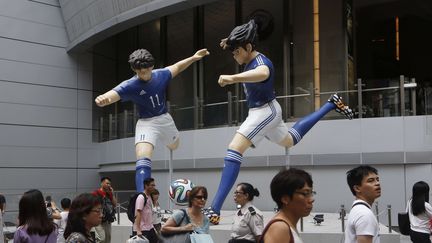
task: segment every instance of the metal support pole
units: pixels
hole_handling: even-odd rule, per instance
[[[392,228],[391,215],[391,205],[387,205],[388,215],[388,225],[389,233],[392,233],[392,229],[391,226]]]
[[[99,142],[102,142],[103,140],[103,125],[104,119],[102,115],[100,118],[99,134]]]
[[[416,116],[416,88],[414,87],[412,88],[411,89],[411,103],[412,115],[415,116]],[[410,82],[415,84],[416,82],[415,78],[412,78]]]
[[[361,118],[362,118],[363,113],[362,98],[362,80],[359,78],[357,81],[358,97],[358,113],[359,111],[358,117]]]
[[[120,208],[121,210],[120,206],[120,202],[118,202],[116,208],[117,206],[117,224],[120,225]],[[115,192],[115,198],[118,199],[118,192]]]
[[[172,109],[171,102],[167,100],[166,103],[167,108],[167,112],[171,114],[172,115],[173,110]]]
[[[127,132],[128,116],[128,111],[126,110],[124,110],[123,126],[123,132],[122,137],[125,138],[127,137]]]
[[[170,188],[171,182],[172,182],[173,174],[173,168],[172,164],[173,156],[173,152],[170,148],[169,150],[169,161],[168,168],[169,166],[168,181],[168,187],[166,188]],[[172,204],[170,199],[168,197],[168,201],[169,209],[172,210]]]
[[[194,128],[197,129],[199,128],[199,118],[200,114],[199,101],[198,97],[194,97]]]
[[[109,128],[108,135],[108,140],[114,139],[113,138],[113,126],[112,128],[113,120],[113,116],[110,112],[108,122],[108,130]]]
[[[232,114],[233,110],[232,97],[232,93],[233,92],[229,91],[227,93],[227,102],[228,108],[227,106],[228,118],[227,116],[228,122],[228,126],[232,126],[233,122],[232,121]]]
[[[379,209],[378,202],[376,202],[375,207],[377,221],[379,224]]]
[[[289,148],[287,147],[285,147],[285,155],[286,165],[285,165],[288,170],[290,167],[290,161]]]
[[[345,232],[345,220],[346,212],[344,206],[345,205],[341,205],[340,215],[341,223],[342,232]]]
[[[404,81],[405,79],[403,75],[400,75],[400,102],[401,116],[405,116],[405,94]]]
[[[137,124],[136,123],[138,119],[137,105],[135,104],[133,104],[133,124]]]
[[[300,227],[302,233],[304,229],[303,224],[303,217],[301,217],[300,222]]]

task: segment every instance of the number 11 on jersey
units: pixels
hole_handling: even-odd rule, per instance
[[[160,106],[161,105],[159,99],[158,94],[156,94],[155,97],[157,102],[157,106]],[[155,107],[155,103],[153,97],[154,96],[151,96],[149,97],[152,103],[153,107],[154,109]]]

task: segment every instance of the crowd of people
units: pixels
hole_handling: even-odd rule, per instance
[[[35,243],[82,243],[111,242],[111,223],[106,216],[116,203],[110,177],[102,177],[101,187],[93,192],[80,194],[72,200],[64,197],[61,201],[61,209],[57,208],[50,197],[44,198],[41,191],[34,189],[25,192],[19,201],[18,226],[13,239],[14,243],[30,242]],[[313,208],[314,194],[312,176],[305,170],[294,168],[280,170],[270,182],[270,194],[277,207],[277,212],[265,226],[263,214],[254,204],[254,198],[261,194],[251,183],[241,182],[235,187],[233,198],[238,207],[233,218],[232,227],[228,243],[278,243],[282,242],[303,243],[296,225],[302,217],[308,216]],[[165,242],[190,242],[190,233],[199,234],[209,234],[210,221],[204,212],[208,196],[207,188],[203,186],[195,186],[188,194],[188,205],[185,209],[175,210],[169,219],[162,225],[161,210],[158,200],[159,193],[153,178],[146,178],[143,184],[143,192],[139,194],[135,202],[135,220],[133,224],[132,235],[144,237],[151,243]],[[344,243],[380,243],[379,225],[371,207],[376,199],[381,195],[380,179],[376,168],[364,164],[346,172],[348,187],[355,198],[348,216],[344,238]],[[406,203],[410,221],[410,238],[413,243],[430,243],[432,207],[429,203],[429,185],[422,180],[413,185],[411,199]],[[6,203],[4,196],[0,195],[0,221],[4,212]],[[178,237],[177,241],[173,241],[171,237]]]

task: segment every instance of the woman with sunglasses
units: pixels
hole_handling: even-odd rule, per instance
[[[299,236],[296,226],[300,218],[310,215],[313,205],[315,192],[312,189],[313,183],[311,175],[305,171],[300,169],[291,168],[287,170],[285,169],[279,172],[272,180],[270,186],[272,199],[276,202],[279,211],[267,225],[263,232],[260,243],[303,243],[302,239]]]
[[[179,233],[190,232],[194,231],[198,233],[209,234],[209,222],[208,218],[203,215],[201,211],[205,206],[208,195],[206,187],[200,186],[195,186],[190,192],[188,201],[189,205],[186,210],[179,210],[174,212],[173,214],[162,227],[161,231],[163,235],[164,234],[174,234]]]
[[[231,237],[228,243],[254,243],[258,240],[262,233],[264,227],[263,224],[263,215],[261,211],[252,204],[252,202],[255,196],[259,197],[259,191],[250,184],[242,182],[238,184],[234,193],[234,201],[240,208],[234,216]]]
[[[66,243],[91,243],[95,242],[94,236],[90,235],[90,229],[100,224],[102,219],[103,213],[102,209],[101,202],[99,198],[89,193],[83,193],[78,196],[73,200],[69,211],[66,228],[65,229],[64,236],[66,239]]]

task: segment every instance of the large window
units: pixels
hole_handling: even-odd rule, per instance
[[[238,85],[228,85],[223,88],[219,86],[218,81],[219,75],[226,74],[232,74],[236,73],[236,64],[229,50],[222,50],[219,45],[221,39],[226,38],[235,25],[235,0],[222,1],[204,6],[204,46],[208,48],[211,53],[211,58],[204,59],[204,81],[202,85],[203,89],[203,98],[204,102],[203,113],[203,122],[205,127],[221,125],[227,125],[229,121],[229,116],[228,112],[231,111],[234,105],[228,102],[228,92],[235,96],[238,89]],[[236,122],[235,119],[231,118],[231,123]],[[231,105],[230,110],[228,107]]]
[[[363,102],[361,112],[362,117],[417,115],[431,114],[432,106],[432,70],[430,66],[430,57],[432,53],[432,48],[430,41],[432,34],[429,30],[432,25],[432,1],[425,0],[411,1],[398,0],[394,1],[381,1],[373,2],[358,0],[353,2],[355,7],[354,17],[356,38],[355,37],[357,77],[361,82],[363,91]],[[415,83],[418,87],[413,87],[411,83]],[[402,97],[401,87],[404,91]]]
[[[107,91],[134,74],[127,63],[128,55],[137,48],[147,48],[156,58],[156,68],[167,66],[192,55],[197,50],[204,47],[209,49],[211,55],[194,64],[172,80],[167,91],[170,111],[179,130],[239,125],[248,114],[242,86],[237,84],[221,88],[217,83],[219,75],[241,73],[242,67],[237,65],[230,51],[223,51],[219,45],[221,39],[226,37],[235,26],[245,23],[251,15],[258,12],[267,14],[272,19],[273,30],[257,45],[257,50],[271,59],[275,68],[275,89],[278,100],[282,107],[284,120],[292,121],[304,116],[319,108],[333,92],[339,92],[356,113],[356,117],[370,117],[432,114],[432,72],[429,66],[429,58],[432,54],[430,31],[426,31],[432,24],[431,16],[432,2],[428,0],[409,1],[401,0],[335,0],[330,2],[307,0],[219,0],[211,3],[183,10],[131,28],[101,42],[93,47],[94,65],[94,97]],[[120,102],[102,109],[95,106],[93,114],[94,138],[100,141],[133,136],[137,114],[134,104]],[[332,111],[324,119],[343,118]],[[317,2],[318,12],[314,11]]]
[[[194,64],[174,78],[169,85],[167,98],[170,102],[171,106],[171,113],[176,124],[179,129],[193,129],[195,125],[194,122],[194,107],[196,96],[196,78],[194,78],[194,70],[196,73],[196,64]],[[195,53],[194,42],[194,9],[190,9],[168,16],[166,25],[167,25],[166,31],[167,41],[166,43],[167,57],[166,65],[170,65],[194,54]]]

